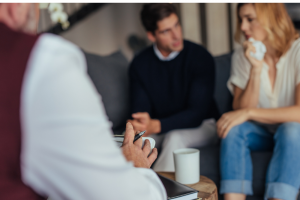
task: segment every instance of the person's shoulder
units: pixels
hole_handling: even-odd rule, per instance
[[[197,44],[188,40],[184,40],[184,48],[188,49],[187,50],[189,49],[201,51],[206,51],[204,52],[208,51],[202,46],[203,45]]]
[[[58,54],[59,53],[72,53],[76,54],[81,53],[81,51],[78,46],[77,46],[71,42],[65,39],[60,36],[48,33],[43,33],[39,38],[37,42],[37,45],[44,47],[44,51],[50,53],[50,52]]]
[[[41,57],[46,57],[50,59],[53,59],[53,61],[60,59],[58,58],[68,59],[72,59],[77,61],[81,63],[85,61],[83,52],[81,51],[79,47],[67,40],[59,36],[53,34],[45,33],[46,34],[41,34],[35,46],[36,51],[39,55]]]
[[[131,63],[131,68],[135,66],[139,66],[139,68],[145,65],[148,65],[146,64],[150,62],[148,61],[155,59],[154,54],[153,45],[149,46],[142,50],[137,54],[134,57]]]
[[[297,40],[296,38],[292,44],[292,46],[298,46],[296,47],[300,48],[300,37],[297,38]]]
[[[234,51],[232,55],[232,62],[236,61],[237,60],[247,61],[246,60],[246,58],[244,54],[244,50],[242,46],[238,46],[240,47],[237,47]]]
[[[244,50],[242,46],[238,46],[234,51],[232,55],[231,64],[231,68],[234,70],[244,70],[249,72],[250,67],[251,69],[251,65],[250,63],[246,57],[244,53]]]
[[[184,40],[184,50],[182,51],[186,51],[186,53],[196,59],[198,59],[202,60],[206,58],[213,58],[212,56],[206,48],[199,44],[197,44],[188,40]]]
[[[206,48],[200,44],[198,44],[194,42],[192,42],[188,40],[183,40],[184,44],[184,48],[185,47],[188,49],[192,49],[198,51],[202,51],[207,52]]]
[[[215,66],[215,62],[213,57],[203,46],[187,40],[184,40],[183,58],[185,59],[188,64],[188,68],[190,68],[192,74],[199,74],[199,73],[208,75],[213,75],[214,73]]]
[[[151,45],[142,50],[137,54],[135,55],[134,60],[142,61],[142,60],[151,58],[151,57],[153,54],[154,49],[153,51],[153,45]]]
[[[294,53],[300,54],[300,37],[296,39],[292,44],[289,50],[290,51]]]

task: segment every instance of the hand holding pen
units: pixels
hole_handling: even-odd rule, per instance
[[[146,131],[147,130],[140,132],[139,134],[135,135],[133,142],[133,143],[141,137],[142,137],[142,136]]]
[[[131,123],[129,121],[126,125],[126,129],[123,142],[122,149],[123,154],[125,157],[127,161],[131,161],[133,162],[135,167],[137,167],[150,168],[150,167],[157,157],[157,149],[153,148],[151,153],[151,145],[149,140],[145,140],[145,144],[142,148],[142,140],[137,140],[146,132],[144,131],[136,135],[133,133],[135,132]]]

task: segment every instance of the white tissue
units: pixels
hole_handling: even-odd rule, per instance
[[[260,41],[253,40],[255,39],[253,38],[249,38],[249,40],[255,48],[256,50],[255,54],[254,52],[250,52],[250,56],[251,56],[257,59],[257,60],[261,60],[263,59],[266,52],[266,48],[264,44]]]

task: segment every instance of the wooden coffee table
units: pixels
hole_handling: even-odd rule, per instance
[[[217,188],[214,182],[210,179],[206,177],[201,175],[200,177],[200,181],[198,183],[192,184],[185,184],[188,186],[199,191],[198,196],[200,198],[202,198],[202,200],[218,200],[218,195]],[[157,173],[170,179],[175,180],[175,173],[173,172],[157,172]]]

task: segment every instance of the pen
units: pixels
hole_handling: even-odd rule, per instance
[[[146,130],[139,133],[140,134],[135,135],[133,143],[141,137],[146,131]]]

